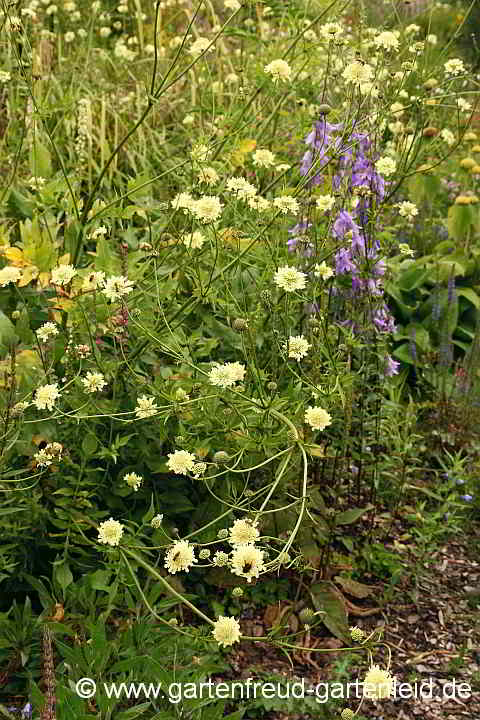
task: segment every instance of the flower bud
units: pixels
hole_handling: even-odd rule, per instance
[[[248,328],[248,321],[242,318],[237,318],[232,322],[232,327],[235,331],[240,332],[244,332],[249,329]]]
[[[222,464],[226,463],[230,460],[230,456],[224,451],[217,451],[213,456],[213,462],[220,464]]]

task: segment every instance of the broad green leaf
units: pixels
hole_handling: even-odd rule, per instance
[[[397,281],[400,289],[406,292],[409,292],[423,285],[430,275],[431,273],[430,269],[422,263],[422,265],[417,264],[410,266],[407,270],[403,271]]]
[[[398,359],[405,363],[413,365],[416,364],[412,356],[411,348],[409,343],[404,343],[394,350],[392,354],[394,358]]]
[[[32,218],[35,205],[31,200],[15,190],[11,190],[7,203],[10,215],[15,218],[22,220],[28,218]]]
[[[131,708],[125,711],[116,714],[116,720],[134,720],[134,718],[140,717],[145,711],[151,707],[151,702],[146,702]]]
[[[369,506],[365,508],[353,508],[337,514],[335,517],[335,521],[336,525],[344,525],[351,524],[355,522],[364,514],[369,510]]]
[[[73,576],[70,570],[69,566],[65,561],[60,564],[55,566],[55,570],[54,572],[56,581],[65,593],[66,588],[73,582]]]
[[[8,317],[0,309],[0,355],[4,355],[14,346],[18,343],[19,339],[15,332],[14,326]]]
[[[349,578],[339,576],[334,577],[334,581],[338,583],[346,593],[359,599],[363,599],[369,596],[374,592],[374,588],[364,584],[358,582]]]
[[[34,177],[51,178],[52,170],[51,154],[49,150],[43,143],[36,139],[33,144],[30,153],[30,160],[32,176]]]
[[[456,290],[457,295],[465,298],[474,305],[477,310],[480,309],[480,298],[476,292],[472,288],[464,287],[457,287]]]
[[[477,208],[471,205],[453,205],[449,208],[448,215],[448,219],[447,223],[450,236],[459,242],[464,241],[471,230],[477,227],[478,223],[478,212]]]
[[[323,581],[312,585],[311,590],[312,601],[316,610],[326,612],[322,619],[327,628],[337,637],[346,642],[350,641],[348,622],[348,618],[343,597],[331,582]]]

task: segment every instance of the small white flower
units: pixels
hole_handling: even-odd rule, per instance
[[[293,358],[299,361],[306,356],[311,345],[302,334],[298,336],[290,336],[285,346],[288,350],[288,357]]]
[[[176,541],[173,546],[168,551],[165,558],[165,567],[169,573],[174,574],[181,571],[189,572],[190,567],[199,561],[195,558],[194,549],[188,542],[188,541]]]
[[[203,234],[199,231],[194,231],[192,232],[186,233],[181,236],[180,241],[187,247],[191,249],[201,249],[205,242],[205,238]]]
[[[233,617],[219,616],[218,620],[215,622],[212,634],[219,645],[225,647],[233,645],[235,642],[239,642],[240,638],[240,626],[237,620]]]
[[[277,270],[274,276],[274,284],[288,292],[305,288],[306,284],[306,274],[293,267],[287,266],[283,266]]]
[[[212,41],[206,38],[200,37],[193,42],[189,49],[189,53],[195,57],[197,57],[206,51],[211,42]],[[208,52],[214,52],[214,44],[208,50]]]
[[[76,269],[71,265],[67,264],[63,264],[55,268],[51,272],[51,282],[56,285],[67,285],[77,273]]]
[[[330,211],[333,207],[335,203],[335,197],[329,194],[321,196],[317,198],[316,203],[317,208],[323,211]]]
[[[52,384],[47,384],[39,387],[36,391],[35,397],[32,403],[40,410],[44,409],[53,410],[55,402],[60,396],[57,382]]]
[[[247,518],[242,519],[236,519],[229,531],[229,543],[233,546],[254,544],[260,535],[256,524]]]
[[[233,574],[246,578],[249,584],[253,578],[258,578],[260,573],[264,568],[264,552],[260,550],[250,543],[249,545],[239,545],[232,551],[231,560],[231,569]]]
[[[412,248],[407,244],[403,243],[399,243],[399,250],[401,254],[407,256],[414,257],[414,252]]]
[[[158,410],[154,397],[150,396],[143,395],[137,399],[137,405],[135,409],[135,413],[137,418],[144,419],[152,416],[156,414]]]
[[[455,135],[447,128],[443,128],[445,129],[442,129],[439,135],[442,140],[449,146],[453,145],[455,142]]]
[[[399,215],[405,218],[410,221],[413,220],[416,215],[418,215],[418,209],[415,204],[408,201],[404,201],[397,204]]]
[[[388,671],[380,669],[379,665],[372,665],[366,674],[363,684],[363,690],[364,696],[370,699],[375,700],[387,699],[391,696],[394,684],[394,679]]]
[[[240,9],[241,7],[240,1],[239,3],[238,0],[224,0],[224,8],[230,10],[234,12]]]
[[[184,450],[180,450],[168,454],[169,461],[168,459],[167,465],[170,470],[176,474],[186,475],[188,473],[192,471],[195,465],[195,455]]]
[[[315,264],[314,271],[314,276],[322,278],[324,280],[328,279],[334,275],[334,271],[324,261],[319,264]]]
[[[101,391],[107,384],[103,374],[99,372],[90,372],[90,371],[86,373],[86,377],[80,379],[84,386],[85,392],[90,393]]]
[[[375,167],[379,173],[387,177],[391,175],[395,172],[396,168],[396,162],[392,158],[388,157],[383,157],[376,162]]]
[[[284,214],[290,213],[294,214],[298,214],[300,208],[297,200],[291,196],[287,195],[278,197],[273,200],[273,206],[280,210]]]
[[[59,332],[55,323],[48,322],[43,324],[37,331],[37,335],[38,339],[42,342],[47,342],[49,338],[53,336],[58,335]]]
[[[257,189],[250,183],[246,179],[239,177],[232,177],[227,180],[226,185],[227,190],[236,194],[238,198],[242,199],[246,199],[254,197],[257,193]]]
[[[305,413],[305,422],[311,426],[315,430],[324,430],[327,426],[331,424],[331,417],[329,413],[323,409],[319,407],[308,407]]]
[[[110,519],[101,523],[98,529],[98,543],[107,544],[113,546],[118,546],[124,531],[124,526],[119,522],[110,517]]]
[[[191,210],[195,202],[194,198],[190,194],[185,192],[181,192],[176,195],[171,202],[171,205],[174,210],[179,210],[179,209],[192,211]]]
[[[104,290],[103,288],[102,292],[112,303],[120,299],[133,290],[133,282],[129,280],[124,276],[112,276],[106,279]]]
[[[205,167],[200,170],[198,177],[199,183],[204,184],[211,186],[217,184],[219,181],[219,176],[215,169],[211,167]]]
[[[342,76],[347,82],[358,85],[369,83],[373,77],[373,69],[366,63],[355,60],[347,65],[342,75]]]
[[[0,287],[4,287],[10,283],[16,283],[22,274],[21,269],[11,266],[6,266],[0,270]]]
[[[394,32],[388,31],[384,31],[374,38],[374,42],[377,48],[382,48],[386,50],[398,50],[399,46],[399,42],[398,38]]]
[[[260,167],[267,168],[273,166],[275,163],[275,155],[270,151],[266,149],[257,149],[253,154],[253,164]]]
[[[223,205],[217,196],[209,196],[205,195],[193,203],[192,207],[190,209],[193,215],[198,219],[205,224],[216,220],[221,216]]]
[[[214,367],[211,369],[208,375],[211,384],[225,388],[230,387],[239,381],[243,381],[245,373],[245,366],[238,362],[227,362],[222,365],[215,363]]]
[[[138,491],[141,486],[143,482],[143,478],[134,472],[128,473],[124,476],[125,483],[136,492]]]
[[[465,72],[465,67],[463,61],[459,59],[449,59],[444,65],[445,72],[446,74],[455,76],[461,73]]]
[[[329,22],[320,27],[320,33],[321,37],[328,41],[334,40],[338,40],[344,32],[342,26],[337,23],[333,22]]]
[[[289,81],[291,78],[292,71],[290,67],[287,62],[281,59],[278,59],[273,61],[264,67],[265,73],[270,74],[275,82],[280,80],[285,81]]]
[[[152,528],[156,529],[160,529],[163,519],[164,515],[162,514],[156,514],[152,519],[150,523]]]

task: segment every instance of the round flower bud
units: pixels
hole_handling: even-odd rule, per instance
[[[355,627],[350,628],[350,634],[353,641],[358,642],[362,642],[365,637],[365,632],[359,628],[355,626]]]
[[[226,539],[229,535],[229,530],[227,529],[220,529],[217,534],[217,538],[221,540]]]
[[[344,720],[353,720],[354,716],[354,712],[350,709],[347,708],[342,711],[341,715],[341,719]]]
[[[326,115],[330,113],[332,109],[331,106],[325,103],[323,103],[318,106],[318,112]]]
[[[434,78],[430,78],[424,83],[424,87],[429,88],[427,89],[432,89],[438,85],[438,81]]]
[[[277,388],[278,387],[276,382],[272,381],[271,381],[267,383],[266,388],[270,391],[275,391]]]
[[[243,596],[244,592],[242,588],[240,587],[234,587],[232,591],[232,596],[235,597],[239,597]]]
[[[439,132],[437,128],[429,126],[430,127],[425,128],[423,132],[423,136],[427,138],[435,137],[438,133]]]
[[[180,446],[184,444],[186,440],[184,436],[179,435],[174,438],[175,444]]]
[[[205,549],[200,550],[199,554],[199,558],[203,560],[204,559],[206,559],[210,557],[211,551],[207,548],[203,548]]]
[[[299,616],[299,618],[302,624],[310,624],[314,618],[315,613],[313,609],[309,608],[304,608],[300,611]]]
[[[232,325],[233,329],[238,332],[244,332],[249,329],[248,328],[248,321],[242,318],[237,318],[233,321]]]
[[[261,300],[264,305],[268,307],[270,306],[272,299],[272,295],[270,291],[268,290],[263,290],[261,293]]]
[[[476,162],[473,158],[468,157],[463,159],[459,163],[462,168],[466,169],[470,169],[474,167],[477,163]]]
[[[220,464],[227,463],[230,459],[229,454],[224,451],[218,451],[214,454],[213,458],[213,462]]]
[[[175,618],[173,618],[168,621],[171,626],[177,626],[178,624],[178,620]]]

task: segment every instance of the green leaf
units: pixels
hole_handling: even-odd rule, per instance
[[[410,347],[410,343],[404,343],[392,352],[393,357],[403,362],[411,365],[415,364]]]
[[[19,339],[15,332],[15,327],[7,316],[0,309],[0,356],[5,355],[14,346],[18,343]]]
[[[86,454],[84,455],[90,456],[94,454],[98,446],[98,442],[96,438],[93,434],[89,434],[82,440],[82,451]]]
[[[405,292],[409,292],[423,285],[430,275],[430,269],[423,265],[414,264],[400,274],[400,276],[397,280],[399,288]]]
[[[108,592],[110,591],[110,587],[109,582],[111,574],[110,571],[104,570],[98,570],[88,576],[89,582],[92,589],[96,590],[100,590]]]
[[[34,142],[30,152],[30,156],[31,172],[34,177],[38,177],[49,178],[52,173],[51,153],[45,145],[36,139]]]
[[[344,600],[342,595],[330,582],[322,581],[311,586],[311,595],[314,606],[317,611],[324,611],[325,615],[322,618],[323,622],[330,631],[338,638],[346,642],[350,641],[348,622],[348,618]]]
[[[15,190],[11,190],[7,203],[10,215],[17,219],[23,220],[27,218],[32,218],[35,205],[32,201]]]
[[[472,288],[464,287],[457,287],[456,290],[457,295],[466,298],[477,310],[480,309],[480,298],[476,292]]]
[[[344,525],[351,524],[357,521],[361,516],[371,508],[368,506],[365,508],[356,508],[345,511],[340,513],[335,516],[335,521],[336,525]]]
[[[54,573],[56,581],[63,591],[65,592],[66,588],[73,582],[73,576],[67,563],[63,562],[60,564],[55,566],[55,571]]]
[[[349,578],[339,576],[334,577],[334,581],[341,585],[343,590],[348,594],[360,599],[363,599],[369,596],[374,592],[374,588],[358,582]]]
[[[474,229],[478,226],[478,211],[474,206],[468,205],[453,205],[449,208],[447,225],[450,236],[459,242],[464,241],[470,231]]]
[[[145,711],[151,707],[151,702],[146,702],[131,708],[125,711],[116,714],[116,720],[132,720],[142,715]]]

